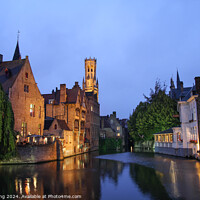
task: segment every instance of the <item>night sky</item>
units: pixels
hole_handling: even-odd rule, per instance
[[[179,71],[180,79],[184,82],[184,86],[192,86],[194,82],[194,77],[200,75],[200,0],[105,0],[45,0],[39,1],[11,0],[0,2],[0,52],[3,56],[4,61],[11,60],[13,56],[17,40],[17,32],[20,31],[19,44],[22,58],[28,55],[35,78],[41,93],[49,93],[62,83],[66,83],[68,88],[72,88],[75,81],[78,81],[81,87],[84,74],[84,58],[97,58],[97,75],[99,82],[99,98],[101,111],[100,115],[106,115],[116,111],[118,117],[127,119],[139,102],[144,100],[143,94],[148,95],[158,79],[169,87],[171,77],[176,78],[177,68]]]

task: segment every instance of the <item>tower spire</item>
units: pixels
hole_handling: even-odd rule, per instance
[[[181,89],[181,83],[178,71],[177,69],[177,89]]]
[[[21,58],[21,56],[19,48],[19,33],[20,33],[18,30],[17,39],[17,43],[13,57],[13,60],[20,60]]]

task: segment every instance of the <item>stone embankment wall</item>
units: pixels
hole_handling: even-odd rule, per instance
[[[170,155],[184,157],[194,157],[192,150],[193,149],[181,148],[178,149],[166,147],[155,147],[155,153],[158,153]]]
[[[37,146],[32,145],[18,146],[17,148],[19,156],[19,158],[15,161],[18,163],[37,163],[50,161],[57,160],[62,160],[63,158],[63,154],[62,145],[60,141],[56,140],[54,143],[50,144],[40,145],[35,145]]]
[[[17,148],[19,155],[19,159],[22,161],[20,162],[29,163],[36,163],[49,161],[56,160],[62,160],[63,158],[62,143],[61,145],[60,141],[57,140],[53,143],[52,144],[40,145],[32,146],[34,145],[28,145],[20,147]]]

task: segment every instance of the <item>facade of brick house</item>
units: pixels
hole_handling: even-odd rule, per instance
[[[76,83],[72,89],[68,89],[66,88],[66,84],[60,84],[60,90],[56,89],[56,91],[53,90],[51,94],[43,94],[43,96],[45,100],[46,118],[50,118],[59,120],[63,120],[65,122],[69,129],[68,131],[69,135],[67,133],[65,136],[65,143],[62,145],[66,145],[68,140],[72,140],[74,141],[70,144],[73,144],[73,148],[71,145],[70,147],[70,151],[74,150],[73,151],[73,154],[80,153],[84,151],[85,151],[86,146],[84,143],[85,130],[86,118],[86,97],[84,91],[79,87],[78,82],[74,82]],[[55,132],[59,131],[58,130],[58,129],[54,127]],[[71,136],[71,133],[73,133],[73,136]],[[48,131],[51,132],[50,128]],[[44,131],[47,132],[47,130]]]
[[[12,61],[3,61],[2,56],[0,62],[0,82],[4,90],[8,96],[11,103],[14,114],[14,121],[15,119],[14,129],[20,133],[20,139],[23,140],[30,134],[41,135],[43,134],[44,122],[44,99],[41,95],[34,77],[29,60],[27,55],[25,59],[21,59],[18,42],[14,54]]]

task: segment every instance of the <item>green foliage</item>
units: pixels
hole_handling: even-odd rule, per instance
[[[99,141],[99,145],[100,151],[106,152],[112,150],[118,150],[120,149],[121,151],[122,147],[122,139],[120,138],[106,138],[104,139],[100,139]]]
[[[14,121],[14,115],[13,113],[11,104],[3,90],[1,84],[0,86],[0,159],[8,158],[15,154],[16,149],[15,142]]]
[[[130,134],[134,141],[141,141],[152,140],[153,138],[153,134],[167,129],[179,125],[179,121],[178,119],[173,117],[173,115],[178,114],[177,111],[177,105],[176,101],[172,100],[166,93],[166,87],[162,88],[160,82],[156,81],[155,88],[154,92],[151,88],[150,98],[145,96],[146,101],[144,102],[140,102],[139,104],[133,112],[133,113],[130,117],[128,122],[128,126]]]

